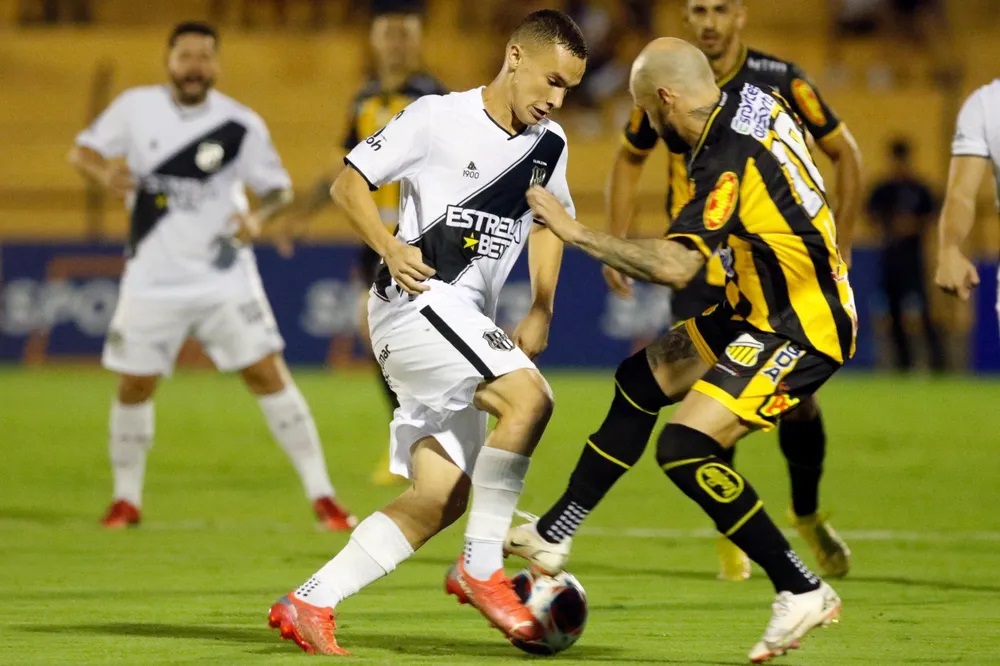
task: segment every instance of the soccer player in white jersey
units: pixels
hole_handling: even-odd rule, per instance
[[[941,215],[938,264],[935,282],[941,289],[963,300],[968,300],[973,288],[979,284],[979,277],[975,266],[963,253],[961,247],[971,232],[975,221],[977,195],[988,167],[992,165],[999,198],[1000,196],[1000,78],[977,89],[965,102],[958,116],[956,132],[952,144],[952,151],[946,195]],[[1000,313],[1000,300],[996,306]]]
[[[516,596],[502,568],[502,544],[524,482],[530,457],[551,415],[553,404],[549,387],[531,361],[546,345],[563,245],[549,230],[534,224],[525,197],[529,185],[544,185],[569,211],[574,211],[566,179],[566,135],[546,115],[560,107],[568,89],[580,83],[588,53],[578,26],[562,11],[542,10],[528,15],[509,39],[501,72],[488,86],[445,96],[427,94],[347,154],[345,169],[333,184],[332,194],[362,237],[383,259],[368,302],[372,348],[400,403],[390,427],[391,469],[412,483],[400,496],[359,524],[346,547],[306,582],[271,606],[268,623],[308,652],[346,654],[336,641],[333,610],[341,601],[390,572],[430,538],[462,516],[472,487],[465,551],[446,577],[446,590],[477,609],[508,637],[530,640],[541,636],[541,627]],[[526,243],[534,298],[529,312],[510,338],[494,323],[497,296]],[[393,181],[402,181],[399,229],[394,237],[384,226],[370,191]],[[486,415],[496,416],[497,425],[486,439]]]
[[[189,333],[198,339],[220,371],[238,371],[259,402],[273,436],[291,459],[322,528],[348,531],[357,521],[335,501],[318,433],[308,406],[290,377],[282,355],[284,344],[264,293],[249,240],[265,221],[291,202],[291,184],[262,119],[247,107],[213,89],[218,70],[218,35],[210,25],[184,22],[169,35],[167,63],[170,84],[132,88],[121,94],[77,139],[69,160],[82,174],[124,199],[131,216],[126,261],[119,301],[104,348],[102,363],[121,377],[111,412],[109,446],[114,478],[114,500],[101,522],[109,529],[138,525],[147,454],[153,442],[154,423],[153,394],[160,378],[171,374],[177,353]],[[250,213],[245,187],[260,197],[260,206]]]

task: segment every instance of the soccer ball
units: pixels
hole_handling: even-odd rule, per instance
[[[588,608],[584,589],[573,575],[564,571],[553,577],[524,570],[511,579],[516,594],[538,620],[545,631],[541,639],[531,642],[511,638],[512,644],[526,652],[538,655],[554,655],[568,648],[575,643],[584,630],[588,613]]]

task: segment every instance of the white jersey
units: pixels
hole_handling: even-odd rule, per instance
[[[998,196],[1000,196],[1000,78],[977,89],[965,102],[958,116],[956,131],[952,144],[952,156],[973,156],[987,158],[992,160],[994,175],[997,185]]]
[[[271,142],[265,123],[255,112],[213,89],[203,104],[189,108],[176,103],[167,85],[132,88],[121,94],[76,140],[78,145],[90,148],[108,158],[123,157],[137,182],[136,192],[126,202],[130,217],[127,267],[121,284],[124,291],[183,296],[224,289],[226,280],[245,279],[246,272],[257,270],[251,249],[233,245],[232,236],[238,228],[233,215],[248,211],[247,186],[259,195],[290,187],[290,180]]]
[[[499,293],[527,241],[533,222],[524,194],[532,184],[541,184],[554,194],[574,217],[575,211],[566,180],[567,144],[563,130],[548,118],[512,136],[487,114],[480,87],[469,91],[442,96],[429,94],[412,103],[385,127],[359,144],[345,158],[375,189],[389,182],[402,181],[397,238],[421,249],[425,262],[437,271],[428,285],[437,297],[447,294],[463,301],[493,319]],[[393,298],[400,293],[382,262],[372,291],[378,298],[405,306],[407,299]]]

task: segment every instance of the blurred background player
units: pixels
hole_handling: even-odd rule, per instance
[[[114,479],[114,499],[101,523],[109,529],[138,525],[147,454],[153,442],[154,420],[153,396],[160,377],[171,375],[176,356],[189,333],[199,340],[219,371],[237,371],[259,403],[272,434],[294,465],[322,528],[347,531],[357,521],[335,501],[319,437],[308,406],[290,377],[282,356],[284,344],[262,287],[249,241],[265,222],[291,203],[291,184],[262,119],[255,112],[213,89],[219,70],[218,33],[206,23],[183,23],[174,28],[168,40],[167,68],[170,84],[127,89],[77,139],[69,159],[79,172],[125,200],[130,216],[128,257],[117,306],[104,347],[103,366],[120,374],[119,388],[111,410],[109,447]],[[245,190],[248,186],[260,199],[259,207],[250,213]]]
[[[881,270],[882,287],[887,301],[897,370],[904,372],[913,370],[914,362],[904,316],[906,307],[915,307],[918,311],[928,351],[929,367],[937,373],[945,370],[945,357],[937,327],[931,316],[927,293],[924,254],[924,237],[931,224],[936,208],[935,198],[928,184],[917,175],[913,168],[910,142],[905,139],[896,139],[887,144],[891,165],[891,174],[876,184],[868,200],[867,207],[869,215],[878,227],[882,235]]]
[[[935,281],[940,288],[964,301],[969,299],[973,288],[979,284],[979,276],[975,265],[965,256],[962,247],[974,227],[977,194],[988,169],[992,165],[998,193],[1000,193],[1000,79],[996,79],[979,88],[968,97],[959,113],[951,150],[951,156],[947,187],[940,223],[939,254]],[[1000,300],[996,306],[1000,314]]]
[[[589,478],[591,493],[603,495],[641,455],[663,406],[680,403],[658,438],[656,461],[668,478],[711,517],[719,533],[728,537],[765,570],[776,592],[771,621],[750,654],[752,663],[762,663],[795,647],[806,632],[836,620],[841,602],[835,591],[806,568],[769,517],[752,486],[719,455],[750,431],[772,429],[780,417],[822,386],[855,353],[857,318],[846,266],[836,244],[836,230],[820,176],[798,125],[778,96],[749,82],[728,95],[720,90],[706,56],[693,45],[673,37],[651,41],[636,60],[629,79],[633,97],[659,136],[669,133],[692,149],[689,165],[692,194],[664,239],[627,240],[580,225],[549,192],[533,187],[527,196],[534,215],[563,241],[639,280],[684,287],[717,251],[728,266],[726,300],[687,321],[620,364],[615,375],[615,395],[606,418],[583,449],[598,454],[582,460],[573,472]],[[587,513],[568,491],[542,519],[512,529],[505,546],[550,574],[565,564],[572,536]]]
[[[329,193],[333,181],[342,166],[343,157],[366,137],[373,134],[413,101],[423,95],[448,93],[443,84],[424,70],[421,55],[422,27],[421,2],[398,0],[394,2],[376,3],[379,13],[373,19],[370,31],[371,65],[370,77],[358,92],[352,104],[347,133],[334,162],[338,167],[318,179],[308,198],[289,215],[286,223],[294,235],[304,227],[306,221],[332,203]],[[362,296],[359,300],[359,335],[365,345],[369,344],[367,317],[367,293],[374,280],[381,257],[367,245],[362,245],[356,268],[357,279],[362,286]],[[382,221],[393,228],[398,222],[400,183],[389,183],[373,193]],[[389,472],[389,459],[387,451],[372,473],[372,482],[378,485],[404,484],[406,480]],[[391,411],[398,407],[398,401],[379,370],[378,375]],[[282,248],[285,253],[291,252],[286,242]]]
[[[508,638],[530,641],[542,637],[542,626],[516,595],[503,569],[503,546],[532,456],[553,411],[552,391],[531,360],[546,348],[563,246],[545,227],[533,224],[525,193],[532,184],[546,187],[566,208],[574,209],[566,178],[568,155],[565,134],[547,115],[561,107],[568,90],[581,82],[588,51],[578,26],[562,11],[544,10],[527,15],[509,39],[502,68],[489,85],[445,96],[430,95],[419,99],[349,153],[331,192],[355,228],[383,259],[369,299],[370,331],[378,359],[401,403],[390,426],[392,470],[410,477],[411,487],[358,525],[347,546],[300,587],[278,600],[270,609],[269,624],[308,652],[344,654],[335,637],[334,609],[340,602],[393,570],[422,545],[469,510],[464,551],[447,575],[446,592],[473,606]],[[508,275],[527,244],[533,302],[510,338],[495,323],[497,301]],[[393,181],[405,182],[399,229],[394,236],[384,227],[370,191]],[[496,417],[496,426],[486,435],[487,414]]]
[[[834,165],[836,175],[834,203],[839,245],[849,262],[852,232],[861,201],[861,155],[853,136],[820,96],[810,78],[794,64],[747,47],[740,37],[748,15],[743,0],[687,0],[683,17],[694,42],[707,57],[721,89],[737,93],[747,81],[779,91]],[[817,400],[811,395],[795,410],[784,415],[779,426],[779,445],[788,462],[792,496],[790,514],[799,533],[808,543],[826,577],[845,576],[849,567],[849,550],[819,511],[819,485],[825,454],[826,436]],[[646,158],[661,140],[640,109],[635,109],[628,123],[610,175],[608,203],[609,231],[622,239],[628,235],[636,205],[638,183]],[[725,268],[716,255],[686,288],[674,291],[671,303],[674,323],[691,318],[725,299]],[[673,146],[669,135],[663,139],[669,152],[668,161],[667,219],[669,225],[690,198],[684,146]],[[721,580],[745,580],[750,574],[748,559],[723,538],[719,542]],[[632,297],[631,281],[610,267],[603,267],[605,277],[612,291],[622,297]],[[735,447],[725,451],[728,463],[732,463]],[[598,454],[585,451],[584,456]]]

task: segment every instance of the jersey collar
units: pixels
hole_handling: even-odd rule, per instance
[[[748,48],[745,44],[741,46],[741,50],[735,66],[726,74],[718,78],[716,83],[720,88],[730,82],[741,71],[745,64],[748,56]]]
[[[696,145],[691,154],[689,162],[689,171],[691,165],[703,146],[712,127],[717,117],[727,101],[728,96],[725,91],[721,91],[719,102],[709,117]]]

